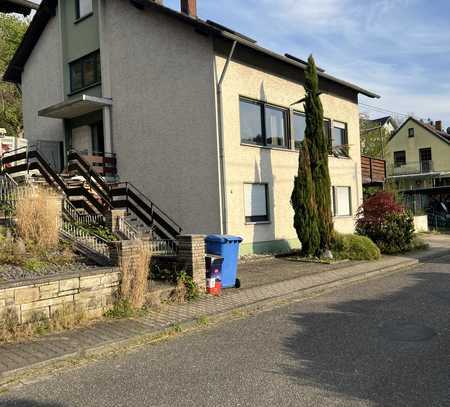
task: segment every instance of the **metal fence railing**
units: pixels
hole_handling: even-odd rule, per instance
[[[75,207],[68,199],[63,199],[63,209],[66,214],[76,223],[86,225],[96,225],[104,223],[104,216],[99,214],[93,215],[81,213]]]
[[[129,222],[128,223],[124,217],[120,217],[119,216],[117,224],[116,222],[116,228],[117,230],[112,232],[120,232],[121,235],[126,237],[129,240],[135,240],[139,237],[139,233]]]
[[[177,252],[176,240],[166,239],[164,240],[151,240],[150,243],[150,249],[152,254],[157,255],[165,256],[166,255],[175,255]]]
[[[111,242],[108,241],[90,232],[85,229],[80,225],[67,221],[63,221],[62,228],[61,232],[71,239],[87,247],[93,251],[109,259],[110,257],[110,248]]]

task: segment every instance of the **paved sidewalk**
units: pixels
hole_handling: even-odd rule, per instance
[[[192,303],[167,305],[157,311],[151,311],[145,317],[123,320],[101,321],[91,326],[42,337],[32,342],[15,344],[6,344],[0,347],[0,385],[25,372],[29,369],[45,366],[53,362],[93,353],[116,345],[123,346],[141,337],[152,337],[175,325],[191,324],[200,317],[225,314],[237,309],[256,308],[268,303],[275,303],[287,300],[291,297],[307,296],[345,284],[364,280],[416,265],[420,260],[424,262],[432,261],[445,255],[450,256],[450,250],[443,245],[410,257],[385,257],[377,262],[350,263],[347,267],[334,268],[272,283],[239,290],[225,290],[221,298],[206,296]]]

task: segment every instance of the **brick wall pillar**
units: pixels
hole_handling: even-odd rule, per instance
[[[206,289],[206,279],[205,272],[206,274],[205,257],[205,235],[181,235],[177,237],[178,248],[177,265],[180,270],[185,270],[188,275],[190,275],[201,291]]]
[[[112,209],[105,215],[105,219],[106,225],[111,231],[116,231],[118,228],[118,219],[126,216],[127,212],[126,209]]]

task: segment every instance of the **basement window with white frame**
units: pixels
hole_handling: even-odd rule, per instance
[[[335,217],[344,216],[351,216],[352,212],[351,205],[351,187],[343,186],[333,187],[333,194],[332,198],[333,204],[333,213]]]
[[[245,183],[244,186],[245,216],[246,223],[257,223],[262,222],[266,223],[269,222],[268,197],[268,185],[263,183]]]

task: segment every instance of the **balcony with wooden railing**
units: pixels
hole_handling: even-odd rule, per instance
[[[385,182],[386,176],[386,162],[383,160],[366,156],[361,156],[361,161],[362,179],[364,185],[381,184]]]

